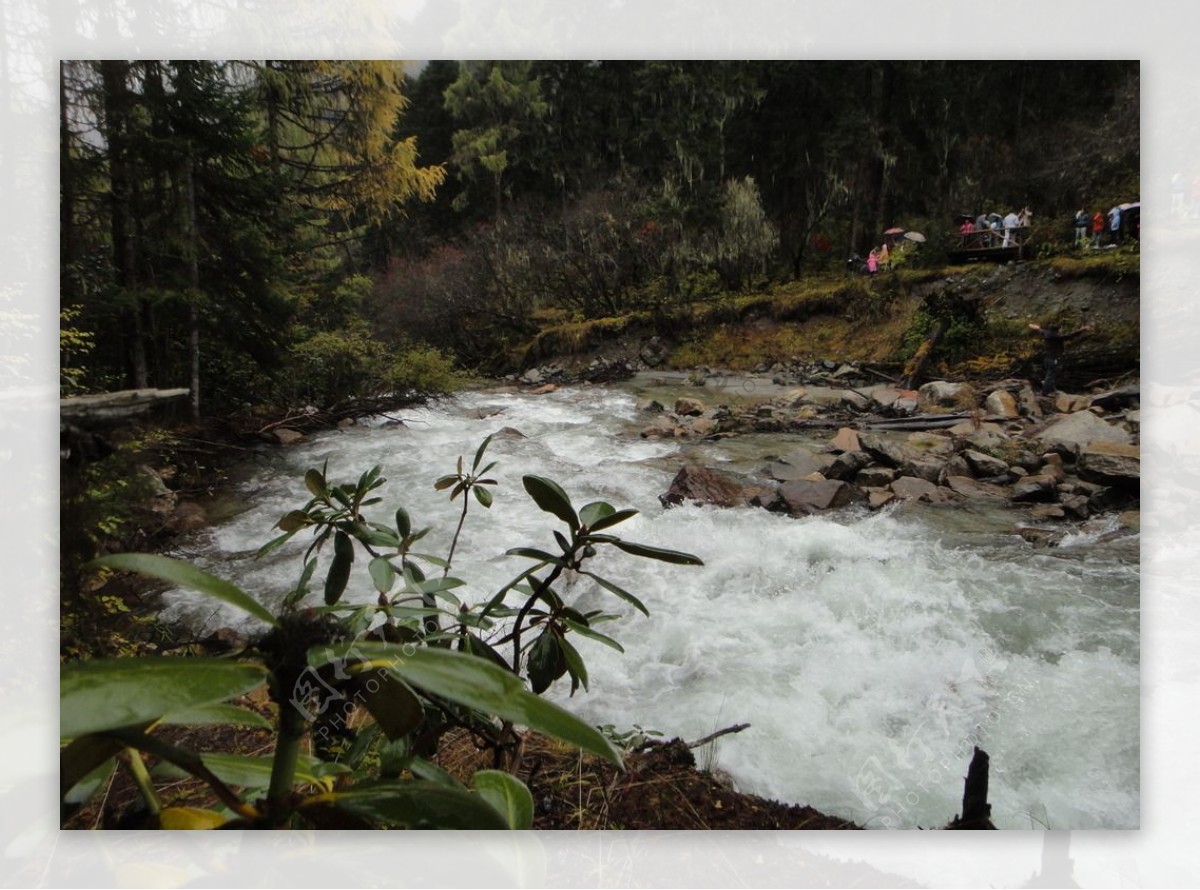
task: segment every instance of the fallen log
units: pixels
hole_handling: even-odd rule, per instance
[[[117,420],[142,414],[155,407],[187,397],[191,391],[187,388],[163,389],[146,388],[94,394],[64,398],[60,400],[60,418],[80,424]]]

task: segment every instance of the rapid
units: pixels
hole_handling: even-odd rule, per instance
[[[659,499],[684,461],[751,470],[795,446],[796,435],[743,437],[701,444],[639,438],[636,384],[570,388],[539,396],[502,389],[469,392],[443,403],[402,412],[403,426],[380,423],[322,434],[248,465],[233,517],[182,542],[177,554],[237,584],[274,608],[296,584],[307,540],[300,536],[262,560],[254,557],[282,514],[305,504],[304,471],[326,464],[330,482],[350,482],[377,463],[387,479],[375,519],[389,523],[397,505],[408,509],[415,527],[432,527],[421,549],[445,557],[462,506],[432,486],[463,455],[468,462],[483,439],[508,427],[487,449],[498,484],[490,511],[472,502],[452,568],[468,585],[456,591],[464,601],[483,601],[530,564],[504,552],[518,545],[552,549],[556,518],[539,510],[522,488],[521,476],[534,473],[558,481],[577,507],[597,499],[641,513],[612,532],[633,541],[695,553],[706,565],[683,568],[604,549],[592,566],[646,603],[649,619],[583,577],[559,591],[586,609],[599,607],[623,617],[603,628],[624,646],[624,654],[583,638],[576,642],[590,674],[590,690],[568,698],[565,677],[546,694],[594,724],[644,728],[691,741],[738,722],[751,727],[696,751],[700,765],[725,771],[742,791],[815,808],[874,829],[939,827],[960,811],[964,776],[975,745],[991,755],[990,799],[996,827],[1011,829],[1137,828],[1139,824],[1139,561],[1137,537],[1114,542],[1080,531],[1055,548],[1035,549],[1012,532],[1013,516],[964,507],[861,511],[798,519],[761,510],[661,505]],[[225,626],[252,629],[244,615],[184,589],[167,592],[164,619],[185,622],[200,631]],[[345,599],[366,602],[376,597],[360,559]]]

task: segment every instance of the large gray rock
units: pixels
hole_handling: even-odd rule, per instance
[[[785,455],[771,464],[768,469],[768,473],[773,479],[783,482],[802,479],[814,473],[823,473],[836,459],[830,454],[809,452],[805,449],[798,449]]]
[[[1086,480],[1106,484],[1136,484],[1140,478],[1140,450],[1136,445],[1101,441],[1090,443],[1080,450],[1078,468],[1079,475]]]
[[[887,487],[898,475],[895,469],[876,465],[863,468],[855,477],[855,483],[863,487]]]
[[[1055,500],[1057,495],[1057,480],[1051,475],[1031,475],[1018,480],[1013,486],[1011,500],[1018,502],[1043,502]]]
[[[864,493],[854,486],[839,480],[798,480],[784,483],[778,491],[792,515],[806,515],[841,508],[865,499]]]
[[[828,478],[848,481],[854,479],[858,473],[871,463],[871,457],[864,451],[846,451],[837,456],[833,462],[823,471],[823,475]]]
[[[1002,390],[996,390],[988,395],[984,404],[984,408],[987,413],[1007,419],[1016,419],[1019,415],[1019,408],[1016,400],[1009,392]]]
[[[975,402],[974,391],[970,385],[962,382],[932,381],[925,384],[918,389],[918,409],[927,410],[938,408],[955,408],[960,410],[974,406]]]
[[[964,451],[963,455],[970,466],[975,476],[982,477],[990,477],[1002,475],[1008,472],[1009,466],[1007,462],[976,450],[969,449]]]
[[[862,451],[861,444],[857,433],[854,429],[847,427],[841,427],[828,445],[834,451],[841,452]]]
[[[679,398],[676,402],[674,408],[675,413],[681,416],[699,416],[703,414],[705,410],[704,404],[698,400],[690,398]]]
[[[925,479],[909,476],[900,476],[890,484],[889,488],[897,497],[903,500],[918,500],[932,502],[944,500],[944,496],[937,485]]]
[[[1008,492],[1002,487],[988,483],[978,481],[971,477],[959,475],[952,475],[947,477],[946,486],[956,493],[968,499],[1004,499],[1008,498]]]
[[[1078,411],[1057,419],[1044,428],[1036,437],[1045,448],[1079,454],[1085,446],[1099,442],[1129,444],[1133,441],[1131,434],[1122,428],[1109,423],[1089,411]]]
[[[659,498],[665,507],[690,502],[726,507],[747,506],[757,499],[761,502],[772,494],[774,490],[767,486],[747,484],[731,478],[709,468],[686,466],[679,470],[666,493]]]

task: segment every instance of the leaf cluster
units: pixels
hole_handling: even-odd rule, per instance
[[[368,509],[381,503],[382,469],[374,466],[352,483],[331,483],[325,466],[305,473],[308,502],[279,519],[280,534],[259,550],[270,553],[300,533],[311,533],[298,582],[276,616],[245,590],[183,561],[152,554],[118,554],[93,561],[98,569],[135,572],[194,589],[245,612],[269,629],[248,649],[225,658],[128,658],[66,664],[60,678],[63,818],[102,788],[119,764],[131,774],[159,828],[282,827],[529,828],[533,817],[533,797],[504,755],[518,748],[521,728],[536,730],[621,765],[613,734],[593,727],[538,696],[566,674],[573,691],[589,682],[584,658],[568,637],[571,633],[622,650],[618,641],[595,628],[617,615],[578,610],[557,585],[567,571],[589,577],[620,600],[648,615],[640,598],[584,567],[602,546],[677,565],[702,565],[697,556],[620,539],[610,530],[637,514],[597,500],[578,509],[554,481],[533,474],[523,477],[523,487],[539,508],[564,524],[551,549],[518,546],[507,553],[534,562],[482,603],[466,603],[453,592],[466,584],[449,573],[470,502],[491,509],[494,463],[484,460],[490,437],[479,446],[469,469],[463,459],[434,485],[464,506],[450,551],[445,559],[413,549],[428,534],[399,506],[390,525],[368,518]],[[275,751],[269,757],[185,750],[165,740],[159,728],[179,724],[265,725],[261,716],[230,701],[265,684],[276,706]],[[476,771],[465,784],[435,764],[439,736],[451,727],[462,727],[494,754],[497,768]],[[187,775],[203,780],[220,803],[209,809],[162,805],[155,783]],[[365,554],[374,602],[348,601],[358,554]],[[305,606],[320,562],[325,561],[322,606]]]

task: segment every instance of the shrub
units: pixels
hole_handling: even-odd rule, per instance
[[[462,512],[446,557],[423,554],[415,547],[430,529],[417,529],[402,506],[388,525],[368,519],[363,511],[380,500],[372,493],[385,482],[376,466],[352,484],[329,484],[324,470],[310,469],[304,477],[311,499],[278,522],[282,533],[259,551],[270,552],[300,532],[313,535],[297,585],[275,615],[238,587],[184,562],[149,554],[122,554],[97,560],[98,568],[135,571],[191,588],[246,611],[270,628],[245,654],[227,658],[127,658],[65,664],[61,678],[61,783],[64,817],[104,785],[120,760],[137,784],[157,827],[383,827],[530,828],[534,802],[529,789],[508,770],[482,769],[464,786],[430,760],[443,731],[460,726],[496,754],[497,768],[519,748],[519,725],[559,738],[620,765],[621,756],[608,735],[537,696],[560,678],[569,677],[572,693],[589,682],[584,658],[569,638],[587,638],[620,650],[620,644],[598,628],[617,617],[598,610],[579,612],[555,587],[567,573],[589,577],[602,589],[647,615],[647,608],[632,594],[587,569],[588,561],[604,546],[673,564],[700,565],[695,556],[625,541],[610,532],[637,512],[594,501],[578,509],[554,481],[527,474],[522,485],[538,507],[564,524],[550,550],[521,546],[507,552],[532,564],[483,603],[466,604],[454,592],[466,582],[449,574],[470,503],[491,508],[492,463],[485,464],[486,439],[468,469],[460,456],[455,472],[439,477],[434,487],[462,500]],[[266,684],[276,707],[275,750],[271,757],[185,750],[169,742],[159,728],[175,724],[265,725],[265,719],[228,701]],[[213,807],[164,806],[144,756],[158,759],[157,774],[201,778],[220,803]],[[376,600],[363,605],[344,602],[357,562],[363,562]],[[321,588],[324,606],[304,607],[319,561],[329,555]],[[371,717],[360,729],[352,716],[360,710]]]

